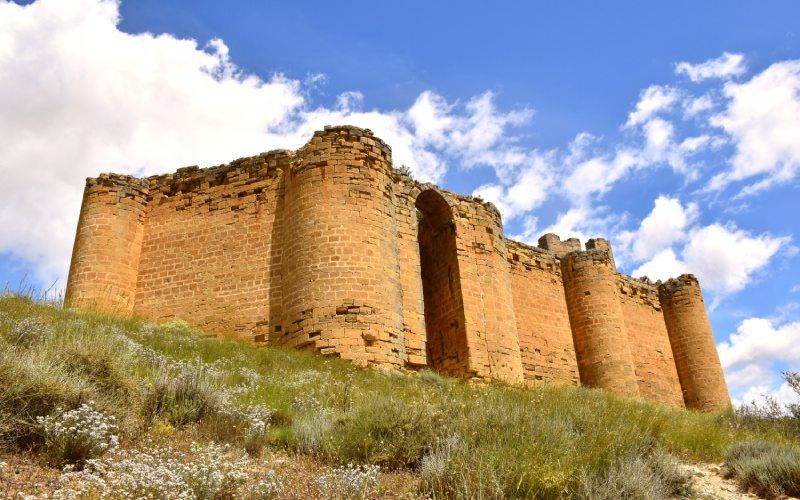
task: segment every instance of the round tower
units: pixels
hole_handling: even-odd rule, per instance
[[[65,296],[65,304],[70,307],[93,308],[108,312],[130,314],[133,310],[143,234],[148,191],[146,180],[122,175],[102,174],[97,178],[87,179],[78,223]]]
[[[285,178],[285,189],[282,264],[282,321],[273,334],[274,341],[283,345],[312,347],[324,354],[334,354],[358,363],[403,364],[405,360],[402,314],[402,303],[390,148],[368,130],[345,126],[316,131],[312,140],[299,150]]]
[[[671,279],[659,286],[659,294],[670,341],[686,406],[693,409],[712,410],[730,407],[730,399],[698,280],[692,274],[685,274],[676,279]]]
[[[618,394],[633,396],[639,395],[635,370],[624,322],[623,312],[617,295],[616,272],[610,253],[604,249],[590,249],[584,252],[571,252],[562,258],[562,267],[566,300],[574,341],[581,382],[585,385],[609,390]]]

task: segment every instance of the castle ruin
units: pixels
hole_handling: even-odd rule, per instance
[[[207,331],[267,344],[306,348],[356,362],[414,368],[427,366],[448,375],[531,384],[548,382],[596,387],[670,405],[706,410],[728,407],[730,401],[698,281],[690,274],[656,285],[617,273],[610,243],[603,239],[590,239],[582,251],[579,241],[546,233],[535,247],[505,238],[499,212],[492,204],[418,182],[392,166],[390,147],[368,130],[343,125],[319,131],[298,151],[273,151],[212,168],[183,167],[175,173],[144,178],[109,174],[87,179],[65,295],[68,306],[132,314],[159,322],[179,317]]]

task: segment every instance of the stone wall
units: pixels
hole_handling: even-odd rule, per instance
[[[66,298],[69,305],[138,315],[158,322],[180,317],[210,332],[258,342],[304,348],[357,362],[412,368],[426,367],[465,378],[498,379],[513,383],[587,385],[677,406],[712,410],[730,404],[699,287],[691,276],[656,286],[617,274],[610,242],[599,238],[588,241],[583,251],[578,240],[544,234],[536,247],[506,239],[499,212],[492,204],[415,181],[403,170],[393,169],[390,148],[367,129],[345,126],[320,130],[299,151],[273,151],[207,169],[192,167],[145,179],[108,174],[87,181],[73,253]]]
[[[565,296],[560,261],[553,252],[508,240],[508,264],[510,269],[515,313],[525,379],[530,384],[549,382],[571,385],[579,385],[579,374]]]

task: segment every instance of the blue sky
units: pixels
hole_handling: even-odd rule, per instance
[[[797,2],[502,2],[402,2],[389,4],[354,2],[218,2],[59,0],[18,3],[0,2],[0,135],[0,175],[0,281],[14,288],[23,275],[32,284],[64,283],[84,177],[108,170],[149,176],[189,164],[210,165],[277,147],[297,147],[320,125],[345,122],[370,127],[393,146],[396,161],[408,164],[419,178],[495,202],[505,215],[507,234],[531,242],[550,229],[564,236],[611,238],[622,271],[659,278],[689,271],[699,275],[712,310],[710,315],[732,393],[737,400],[769,392],[785,400],[789,391],[780,385],[779,369],[800,368],[800,258],[797,254],[800,159],[800,7]]]

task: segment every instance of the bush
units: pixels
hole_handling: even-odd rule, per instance
[[[95,410],[90,402],[70,411],[60,411],[53,415],[36,419],[42,427],[45,441],[45,450],[51,462],[60,466],[64,464],[76,464],[81,467],[87,459],[96,458],[111,450],[116,449],[119,443],[117,434],[118,429],[114,417]]]
[[[53,330],[51,326],[38,318],[29,316],[22,319],[15,324],[11,329],[9,333],[12,342],[23,347],[31,347],[41,342],[45,339],[53,335]]]
[[[251,455],[257,456],[267,441],[273,415],[276,411],[263,405],[225,405],[211,418],[209,424],[212,428],[213,437],[218,440],[239,444]]]
[[[583,472],[575,497],[589,500],[600,499],[614,500],[622,498],[651,499],[666,499],[678,496],[687,496],[690,492],[690,476],[681,470],[677,462],[671,457],[661,452],[648,456],[632,456],[612,464],[600,473]]]
[[[37,422],[37,417],[51,414],[60,407],[75,407],[88,397],[93,397],[97,395],[93,387],[81,378],[73,376],[46,353],[0,344],[0,443],[24,449],[43,443],[41,427]]]
[[[142,407],[142,414],[151,421],[160,418],[176,426],[198,422],[205,417],[214,413],[222,406],[223,397],[213,379],[201,365],[186,364],[175,368],[168,365],[161,365],[146,390]]]
[[[442,412],[426,401],[375,394],[369,394],[355,399],[351,410],[337,418],[325,442],[324,453],[338,460],[380,464],[392,468],[417,466],[432,444],[440,436],[444,434],[444,420]]]
[[[324,498],[335,499],[364,499],[374,493],[377,487],[380,467],[376,465],[350,465],[334,468],[317,479],[317,484]]]
[[[271,470],[265,474],[265,477],[253,485],[250,490],[248,497],[253,500],[270,500],[278,498],[283,489],[283,484],[274,472]]]
[[[60,477],[60,489],[55,492],[54,498],[164,498],[209,500],[233,494],[246,478],[247,459],[242,455],[231,455],[227,448],[214,444],[204,446],[192,444],[189,455],[190,461],[184,461],[184,456],[169,450],[156,450],[152,452],[134,451],[124,451],[109,459],[87,460],[84,470],[77,472],[68,471]]]
[[[760,495],[770,498],[777,498],[784,495],[795,496],[800,496],[800,451],[771,443],[760,441],[749,441],[734,444],[730,448],[725,463],[725,472],[728,477],[734,477],[739,485],[746,490],[751,490]]]
[[[319,408],[317,409],[309,409],[298,415],[296,415],[292,422],[292,432],[295,445],[299,451],[306,453],[318,453],[322,450],[323,442],[333,425],[333,413],[330,409]]]

